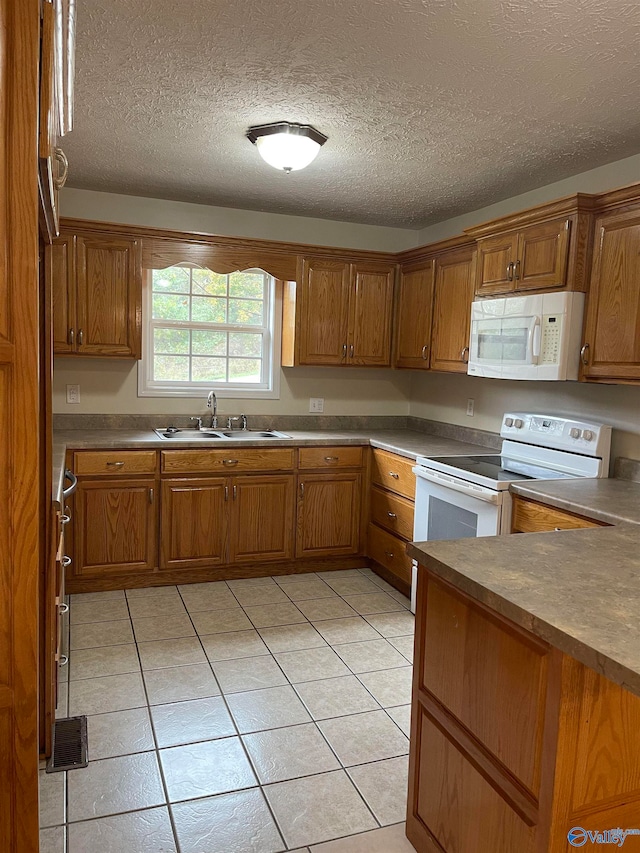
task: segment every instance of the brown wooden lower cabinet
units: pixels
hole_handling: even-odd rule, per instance
[[[229,478],[220,478],[202,479],[188,478],[162,481],[161,488],[160,564],[162,569],[175,568],[203,567],[227,563],[229,520],[228,508]]]
[[[298,479],[298,501],[296,557],[312,557],[357,554],[360,549],[360,530],[362,476],[358,473],[318,473],[300,475]]]
[[[407,836],[419,853],[569,853],[568,833],[574,827],[601,831],[615,827],[637,827],[640,810],[640,778],[637,757],[640,746],[640,698],[553,647],[421,568],[418,593],[410,752]]]
[[[232,482],[230,563],[240,563],[262,561],[285,560],[294,557],[294,525],[295,475],[266,475],[233,478]]]
[[[609,525],[604,523],[568,512],[534,501],[515,496],[513,500],[512,521],[511,533],[526,533],[556,531],[572,529],[590,528]]]
[[[74,500],[75,512],[74,575],[95,575],[152,572],[157,564],[158,503],[156,499],[156,484],[154,479],[142,480],[80,480]]]

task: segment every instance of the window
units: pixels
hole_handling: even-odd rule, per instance
[[[219,390],[223,397],[278,397],[274,354],[280,330],[277,324],[275,280],[262,270],[253,269],[225,274],[216,273],[208,269],[185,264],[148,272],[146,278],[144,309],[143,359],[139,368],[139,396],[198,396],[208,389]]]

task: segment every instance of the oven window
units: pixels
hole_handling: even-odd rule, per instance
[[[428,540],[440,540],[466,538],[477,538],[478,515],[441,499],[430,496],[428,514]]]
[[[478,333],[478,357],[482,360],[497,362],[526,362],[527,352],[528,328],[503,328]]]

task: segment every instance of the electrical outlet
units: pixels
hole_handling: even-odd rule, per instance
[[[473,417],[474,415],[474,402],[475,402],[473,398],[468,398],[466,412],[467,416]]]
[[[324,409],[324,398],[310,398],[309,403],[309,413],[323,413]]]
[[[66,400],[67,404],[80,404],[80,388],[79,384],[66,384]]]

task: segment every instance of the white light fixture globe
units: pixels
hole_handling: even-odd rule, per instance
[[[247,138],[256,145],[263,160],[273,167],[287,173],[305,168],[314,160],[322,146],[328,137],[321,133],[311,126],[285,122],[274,123],[274,124],[252,127],[247,134]]]

